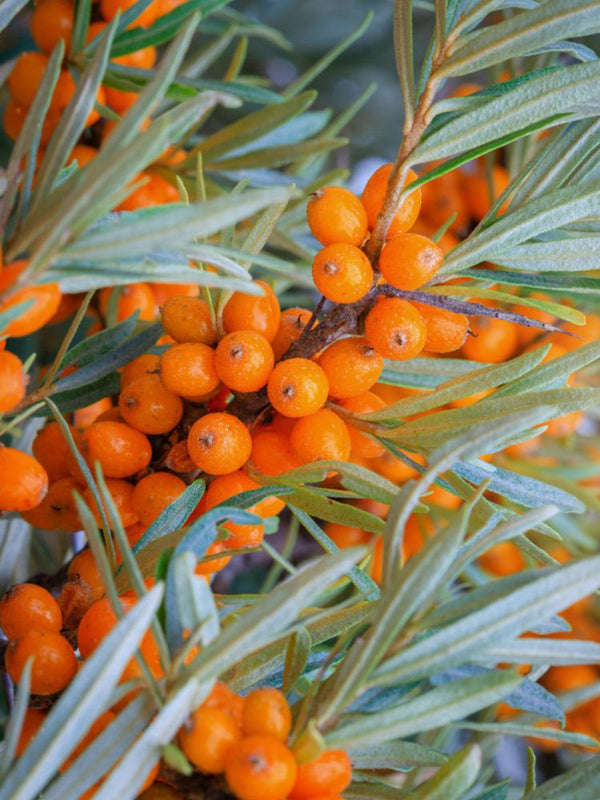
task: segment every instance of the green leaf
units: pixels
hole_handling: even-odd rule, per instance
[[[537,288],[551,292],[559,292],[564,296],[573,296],[577,299],[579,294],[589,294],[594,295],[600,293],[600,280],[580,274],[573,275],[567,272],[559,273],[555,272],[548,275],[537,273],[521,273],[513,271],[509,272],[497,270],[476,269],[472,268],[462,273],[458,273],[462,277],[471,277],[475,279],[490,280],[505,284],[521,286],[528,288]]]
[[[80,0],[76,5],[72,31],[71,34],[71,43],[69,53],[69,58],[74,60],[77,53],[84,48],[86,37],[91,19],[91,0]]]
[[[541,570],[539,578],[482,608],[465,616],[424,640],[405,648],[402,652],[392,657],[379,667],[372,681],[373,685],[389,685],[390,681],[401,681],[414,680],[461,663],[494,643],[499,644],[505,640],[511,640],[536,624],[540,618],[548,616],[565,608],[600,587],[600,557],[596,556],[585,560],[571,563],[557,570]]]
[[[204,493],[205,487],[204,481],[198,480],[188,486],[183,493],[166,508],[148,528],[132,549],[135,555],[149,544],[167,533],[177,529],[183,525],[199,503]]]
[[[545,72],[534,77],[460,115],[442,126],[419,144],[406,162],[411,165],[448,157],[500,140],[506,136],[515,136],[520,131],[534,130],[540,123],[550,124],[569,115],[593,116],[593,99],[597,94],[600,81],[600,62],[568,66]]]
[[[14,698],[14,702],[8,722],[5,726],[3,734],[3,747],[0,756],[0,778],[4,778],[10,767],[16,753],[30,699],[31,672],[34,661],[34,656],[30,656],[26,662],[19,678],[18,689]]]
[[[505,723],[485,723],[461,722],[452,726],[462,729],[504,735],[532,738],[532,737],[545,738],[565,743],[596,748],[600,746],[596,739],[585,734],[566,731],[549,727],[540,728],[532,725],[528,725],[511,722]]]
[[[284,664],[284,672],[282,686],[282,691],[287,695],[292,689],[295,683],[301,676],[306,666],[311,651],[312,645],[310,634],[305,627],[301,626],[290,636]]]
[[[258,149],[250,151],[245,154],[215,161],[208,165],[206,169],[224,171],[245,170],[280,167],[316,154],[325,153],[344,146],[349,143],[347,139],[339,138],[320,138],[288,145],[284,145]]]
[[[307,488],[295,488],[293,492],[288,496],[287,505],[305,512],[310,515],[327,521],[336,522],[347,525],[360,527],[369,532],[376,533],[383,533],[385,525],[382,520],[370,513],[356,507],[329,498]]]
[[[597,246],[598,238],[594,237],[579,236],[574,238],[556,239],[527,243],[505,250],[494,257],[495,262],[502,266],[524,270],[539,271],[541,267],[546,271],[586,271],[600,268],[600,253]]]
[[[63,257],[70,259],[85,259],[91,257],[95,259],[124,258],[147,253],[154,247],[163,247],[169,243],[177,244],[219,232],[225,227],[247,218],[269,205],[280,202],[292,196],[293,190],[286,188],[272,188],[261,190],[252,190],[235,197],[221,197],[201,203],[187,205],[171,204],[166,208],[159,206],[148,210],[144,213],[116,215],[107,219],[104,224],[79,237],[77,241],[63,251]]]
[[[409,794],[410,800],[460,800],[475,782],[482,766],[482,752],[479,746],[471,745],[454,754],[448,761],[439,768],[435,775],[424,782],[414,791]]]
[[[577,800],[596,800],[600,786],[600,755],[597,755],[580,763],[575,767],[560,775],[545,782],[542,786],[538,787],[526,796],[531,800],[564,800],[568,798],[577,798]]]
[[[118,394],[120,390],[120,377],[118,373],[114,372],[99,379],[86,384],[82,387],[77,387],[63,391],[54,391],[50,392],[55,403],[60,409],[62,413],[68,413],[93,403],[108,396]]]
[[[308,91],[276,104],[268,105],[264,108],[245,116],[241,119],[227,126],[222,127],[219,131],[205,138],[190,155],[194,155],[196,150],[202,152],[204,163],[208,164],[224,155],[245,145],[252,144],[258,139],[299,115],[312,105],[316,96],[316,92]]]
[[[506,671],[496,671],[486,674],[452,682],[426,692],[414,699],[406,701],[385,711],[359,717],[338,727],[325,736],[328,748],[349,748],[370,746],[425,731],[443,727],[500,701],[520,684],[522,677]]]
[[[70,752],[84,736],[97,716],[98,710],[104,707],[107,697],[120,678],[123,670],[134,654],[160,604],[163,586],[157,585],[123,618],[103,640],[50,711],[44,725],[4,781],[0,790],[0,800],[33,800],[56,772],[65,759],[65,754]]]
[[[68,350],[60,366],[61,370],[70,364],[78,368],[85,366],[119,346],[129,338],[138,323],[139,313],[137,312],[126,319],[110,328],[105,329],[82,341]]]
[[[349,753],[354,767],[365,769],[391,769],[404,771],[415,766],[440,766],[449,759],[444,753],[419,743],[398,740],[390,741],[368,748],[349,748]]]
[[[593,183],[588,186],[570,186],[559,189],[547,195],[533,199],[513,212],[509,210],[484,230],[470,236],[449,253],[437,274],[447,275],[486,260],[502,262],[502,252],[514,250],[516,246],[535,236],[558,228],[572,222],[600,212],[600,184]]]
[[[161,16],[147,28],[137,27],[122,31],[115,39],[111,52],[112,58],[132,53],[144,48],[163,44],[171,39],[178,33],[186,19],[195,11],[201,12],[203,18],[227,4],[231,0],[189,0]]]
[[[518,664],[528,663],[543,665],[600,664],[600,645],[594,642],[574,639],[562,640],[549,640],[529,637],[516,639],[509,642],[486,648],[485,653],[485,660],[497,663],[504,662]]]
[[[434,389],[448,379],[458,377],[486,366],[485,364],[466,360],[449,358],[439,359],[417,358],[402,362],[387,361],[379,381],[391,385],[405,386],[418,389]]]
[[[560,39],[588,35],[600,30],[600,4],[595,0],[580,0],[575,8],[570,0],[547,0],[542,5],[532,9],[522,11],[499,23],[460,37],[451,54],[440,69],[440,74],[446,76],[457,76],[484,69],[513,57],[520,57],[524,54],[539,49]]]
[[[471,800],[507,800],[510,786],[510,780],[506,779],[505,781],[493,785],[482,792],[471,798]]]

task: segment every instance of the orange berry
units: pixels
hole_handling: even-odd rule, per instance
[[[285,697],[282,692],[274,688],[260,688],[249,693],[246,697],[244,702],[242,727],[245,736],[255,735],[272,737],[285,743],[290,732],[292,720],[290,708]]]
[[[209,774],[218,774],[224,772],[226,759],[230,750],[241,739],[241,732],[239,727],[230,715],[217,708],[209,708],[200,706],[191,714],[188,721],[178,732],[178,741],[183,751],[187,757],[201,772]]]
[[[324,526],[325,532],[340,549],[344,549],[368,543],[371,539],[372,535],[366,531],[360,528],[332,522],[326,522]]]
[[[294,784],[297,772],[297,766],[292,752],[280,742],[269,736],[250,736],[244,738],[229,751],[226,761],[225,776],[229,787],[239,800],[285,800]]]
[[[206,511],[244,492],[260,489],[260,485],[253,480],[241,469],[231,473],[215,477],[211,482],[204,496]],[[247,508],[249,512],[264,518],[274,516],[282,511],[285,505],[282,499],[276,496],[270,496]]]
[[[317,758],[305,764],[299,764],[296,781],[292,790],[289,794],[289,800],[304,800],[320,793],[327,792],[334,794],[343,792],[350,783],[352,775],[352,765],[348,754],[343,750],[326,750]]]
[[[182,396],[190,398],[199,397],[210,393],[217,389],[220,383],[219,377],[215,368],[215,351],[207,345],[200,343],[190,342],[186,343],[175,344],[165,351],[160,358],[160,379],[168,390]]]
[[[384,165],[375,171],[369,179],[361,196],[361,200],[367,214],[369,228],[372,230],[375,226],[379,214],[382,208],[387,188],[388,180],[394,164],[389,163]],[[387,233],[387,239],[405,232],[413,226],[419,214],[421,203],[421,189],[417,188],[401,204],[394,217]],[[418,177],[413,170],[409,170],[404,185],[404,189]]]
[[[77,144],[71,152],[67,161],[68,165],[76,160],[80,169],[86,165],[95,158],[98,152],[97,148],[82,144]]]
[[[123,478],[131,476],[147,467],[152,457],[152,449],[148,438],[141,432],[122,422],[110,421],[93,422],[83,433],[80,440],[80,450],[93,470],[95,462],[99,462],[105,476],[113,478]]]
[[[223,324],[227,333],[240,330],[252,330],[262,335],[270,342],[274,339],[279,326],[280,316],[279,302],[271,287],[263,281],[255,281],[255,285],[260,286],[264,294],[260,296],[249,295],[241,292],[235,292],[228,301],[223,310]]]
[[[111,398],[105,397],[87,406],[77,409],[73,415],[73,423],[76,429],[80,430],[84,430],[96,421],[100,421],[100,417],[103,417],[109,413],[114,415]]]
[[[11,96],[19,103],[27,106],[31,105],[35,97],[48,63],[48,58],[45,54],[37,52],[24,52],[17,59],[7,81],[8,86]]]
[[[443,252],[437,244],[427,237],[414,233],[405,233],[394,237],[387,242],[382,249],[379,261],[379,268],[386,281],[398,289],[409,291],[418,289],[428,282],[442,264]]]
[[[508,541],[504,541],[494,545],[488,549],[485,553],[480,556],[479,561],[482,567],[489,572],[499,577],[504,577],[521,571],[526,568],[527,564],[523,555],[519,548],[512,542]]]
[[[131,211],[166,203],[178,201],[179,197],[177,189],[161,176],[153,173],[143,172],[137,176],[135,182],[144,180],[143,185],[136,187],[115,209],[120,211]],[[121,92],[114,90],[106,90],[111,92],[109,105],[115,110],[122,112],[126,111],[137,99],[138,94]],[[120,98],[119,102],[115,102],[115,94]],[[127,98],[127,102],[123,103],[123,98]]]
[[[105,482],[108,491],[115,506],[124,528],[137,522],[138,518],[133,506],[133,495],[134,489],[133,485],[124,480],[111,478],[107,478]],[[100,513],[93,495],[89,489],[86,489],[83,494],[83,498],[91,509],[99,526],[102,526],[102,521]],[[110,524],[110,516],[107,509],[105,509],[107,519]]]
[[[194,572],[199,575],[210,575],[219,571],[225,568],[231,559],[231,556],[225,555],[223,557],[211,559],[197,565]],[[215,541],[206,550],[205,556],[211,556],[220,553],[226,553],[228,549],[227,542]]]
[[[29,745],[46,719],[47,713],[39,709],[28,707],[26,710],[19,736],[18,742],[16,748],[16,753],[17,757],[22,755]]]
[[[488,317],[479,317],[470,319],[470,329],[473,336],[467,336],[461,350],[464,357],[470,360],[488,363],[501,363],[508,360],[514,355],[517,348],[518,340],[517,326],[507,321]]]
[[[119,407],[124,420],[133,427],[147,434],[154,434],[169,433],[179,422],[183,414],[183,402],[179,396],[166,388],[159,377],[154,375],[147,375],[130,381],[121,392],[119,399]]]
[[[119,294],[116,316],[117,321],[123,321],[139,310],[139,320],[154,321],[156,311],[154,295],[148,283],[134,283],[118,288]],[[103,288],[99,294],[99,305],[102,315],[106,317],[111,296],[117,290],[112,288]]]
[[[367,214],[359,198],[347,189],[336,186],[330,186],[318,190],[310,198],[307,205],[307,219],[310,230],[320,243],[327,246],[336,243],[346,243],[352,245],[359,246],[367,235]]]
[[[187,443],[190,456],[196,465],[205,472],[215,475],[227,474],[241,468],[249,458],[252,444],[250,435],[247,429],[241,421],[232,415],[225,412],[208,413],[196,421],[189,432]]]
[[[314,413],[303,417],[297,421],[291,435],[291,448],[302,464],[320,460],[332,460],[347,461],[350,455],[351,445],[350,435],[347,426],[339,416],[329,409],[321,409]]]
[[[110,87],[105,87],[106,103],[110,108],[119,114],[123,114],[136,103],[139,95],[136,91],[129,92]],[[118,210],[134,210],[127,207],[123,208],[121,203]],[[134,207],[144,207],[142,204]],[[147,206],[153,203],[146,203]],[[142,172],[142,177],[145,175]]]
[[[149,374],[159,374],[159,369],[160,357],[155,354],[142,354],[127,364],[123,369],[121,373],[121,388],[123,388],[131,381]]]
[[[276,360],[279,360],[294,342],[298,340],[305,327],[311,318],[312,312],[307,309],[296,307],[281,312],[279,326],[275,337],[271,343]]]
[[[73,23],[73,5],[67,0],[45,0],[34,8],[30,21],[32,37],[37,46],[45,53],[49,55],[62,38],[65,43],[65,51],[69,48]]]
[[[103,17],[106,21],[110,21],[116,16],[119,11],[125,12],[135,4],[136,0],[101,0],[100,5],[100,10]],[[152,2],[142,11],[133,22],[132,27],[148,27],[156,20],[159,14],[159,10],[156,3]]]
[[[351,303],[360,300],[369,290],[373,282],[373,272],[370,261],[363,251],[351,244],[338,243],[328,245],[318,252],[313,262],[312,269],[313,280],[318,290],[329,300],[336,303]]]
[[[38,505],[47,493],[48,487],[48,476],[43,467],[31,456],[16,449],[8,447],[0,447],[0,511],[28,511]]]
[[[68,641],[55,630],[31,628],[15,641],[10,643],[5,654],[5,667],[12,681],[19,684],[26,662],[33,656],[30,687],[33,694],[44,695],[52,695],[66,688],[77,672],[77,662],[74,651]]]
[[[81,522],[73,496],[74,491],[80,491],[80,487],[77,481],[71,476],[67,476],[50,484],[47,494],[37,506],[29,511],[22,512],[23,518],[31,525],[42,530],[60,530],[68,532],[74,532],[81,529]]]
[[[118,618],[113,610],[108,598],[103,598],[92,605],[81,620],[77,634],[78,648],[83,659],[89,658],[102,641],[108,635],[118,622]],[[151,633],[147,632],[140,643],[139,650],[144,657],[152,673],[156,677],[162,674],[159,652],[154,638]],[[141,668],[133,657],[124,670],[121,681],[130,680],[138,677],[142,674]],[[126,615],[136,604],[135,598],[120,596],[121,611]]]
[[[442,353],[448,353],[459,349],[465,342],[469,326],[469,320],[466,315],[449,311],[445,309],[418,303],[413,303],[421,315],[426,325],[426,337],[424,349],[429,352]]]
[[[62,626],[62,615],[59,607],[53,596],[45,589],[35,584],[23,583],[14,586],[7,591],[0,602],[0,626],[9,640],[14,640],[23,636],[31,628],[50,630],[59,632]]]
[[[93,601],[100,600],[104,595],[106,590],[103,583],[94,557],[91,549],[87,548],[78,553],[71,561],[68,568],[67,575],[70,581],[80,580],[90,588]]]
[[[318,363],[325,373],[329,384],[329,395],[334,398],[343,399],[360,395],[367,391],[376,383],[380,376],[384,365],[383,358],[365,338],[359,337],[348,337],[337,341],[328,347],[318,358]]]
[[[179,477],[167,472],[156,472],[142,478],[136,485],[133,494],[133,507],[142,525],[148,526],[176,499],[185,491],[186,485]]]
[[[289,437],[273,430],[261,432],[253,436],[251,460],[257,470],[262,473],[269,475],[279,475],[300,465],[291,450]]]
[[[432,227],[431,234],[447,223],[450,218],[456,213],[456,217],[449,228],[453,231],[462,231],[469,222],[470,216],[466,206],[464,195],[461,190],[460,179],[457,171],[453,170],[421,186],[422,196],[421,214]],[[435,167],[432,163],[431,168]]]
[[[28,335],[36,331],[49,322],[56,312],[60,304],[62,296],[58,284],[54,282],[24,287],[13,292],[9,298],[0,303],[0,314],[18,304],[29,301],[33,301],[29,307],[5,327],[2,333],[10,337],[20,337]],[[0,292],[14,283],[27,266],[27,261],[18,261],[3,268],[0,277]]]
[[[465,97],[483,90],[485,88],[482,84],[474,82],[465,82],[457,85],[452,91],[450,95],[452,97]]]
[[[327,377],[322,367],[307,358],[292,358],[280,362],[276,365],[268,381],[267,388],[269,400],[273,406],[279,413],[289,417],[300,417],[313,413],[322,407],[327,399],[329,388]]]
[[[219,377],[232,391],[247,392],[256,391],[265,386],[273,370],[274,362],[273,350],[270,344],[262,335],[250,330],[245,331],[235,331],[225,336],[219,343],[216,350],[215,365]]]
[[[6,105],[3,114],[3,127],[6,134],[12,141],[16,141],[23,127],[29,107],[19,103],[15,100],[11,98]]]
[[[164,330],[169,335],[177,342],[196,342],[208,345],[214,344],[217,337],[209,307],[205,301],[197,297],[190,297],[186,295],[176,295],[172,297],[167,297],[161,309],[161,317]]]
[[[154,293],[156,304],[162,307],[168,299],[178,296],[181,297],[198,297],[201,288],[196,284],[178,283],[180,284],[162,283],[151,283],[150,285]],[[206,343],[213,343],[211,342],[203,342]]]
[[[499,165],[492,165],[492,190],[491,195],[487,176],[484,171],[477,170],[476,172],[463,174],[463,193],[467,207],[473,218],[480,221],[487,213],[491,206],[504,191],[510,183],[510,178],[505,168]],[[505,211],[505,203],[499,211]]]
[[[543,676],[542,681],[545,687],[551,692],[555,694],[577,690],[594,683],[598,678],[598,673],[596,667],[588,664],[581,664],[558,667],[551,667]]]
[[[374,439],[370,438],[353,425],[347,422],[348,431],[350,436],[352,450],[352,454],[364,458],[374,458],[383,455],[386,451],[384,446]],[[365,392],[365,393],[345,400],[341,402],[342,407],[349,411],[361,414],[367,414],[380,410],[386,406],[385,402],[376,395],[371,392]]]
[[[66,771],[71,765],[114,720],[117,716],[110,710],[102,713],[92,724],[85,735],[71,752],[67,758],[59,768],[60,773]]]
[[[241,728],[244,702],[244,698],[234,692],[223,682],[217,681],[214,685],[210,693],[201,706],[208,708],[218,708],[231,716],[235,721],[237,725]]]
[[[26,376],[23,369],[23,363],[17,356],[7,350],[0,352],[0,414],[8,411],[17,406],[24,397],[26,392]]]
[[[418,355],[424,347],[426,336],[426,325],[418,310],[410,302],[397,298],[382,298],[371,308],[365,319],[365,336],[368,341],[382,356],[391,360],[403,360],[410,359]]]

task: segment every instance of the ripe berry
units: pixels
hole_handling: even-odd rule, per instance
[[[135,178],[135,183],[144,181],[143,185],[136,187],[115,209],[121,211],[131,211],[166,203],[178,201],[179,197],[178,190],[158,174],[147,172],[142,172]],[[107,89],[108,105],[121,112],[126,111],[139,96],[134,93],[127,93],[112,89]],[[120,103],[113,102],[116,95],[121,99],[128,98],[120,109]]]
[[[320,460],[332,460],[347,461],[349,457],[351,448],[351,441],[347,426],[339,416],[329,409],[321,409],[314,413],[303,417],[296,422],[291,435],[291,448],[302,464]]]
[[[70,581],[80,580],[90,588],[91,592],[91,596],[94,602],[101,599],[105,593],[105,588],[100,575],[95,559],[91,550],[88,547],[77,554],[70,563],[67,571],[67,575]]]
[[[106,486],[109,493],[115,506],[124,528],[137,522],[138,518],[133,506],[133,496],[134,488],[132,484],[124,480],[118,479],[106,478]],[[91,509],[99,526],[102,526],[102,519],[96,502],[90,490],[86,489],[83,494],[83,498]],[[110,515],[105,507],[105,513],[110,524]]]
[[[350,244],[338,243],[329,245],[318,252],[313,262],[312,269],[313,280],[318,290],[329,300],[336,303],[351,303],[359,300],[370,290],[373,280],[373,273],[370,261],[361,249]]]
[[[71,3],[66,0],[46,0],[36,6],[31,16],[30,23],[33,40],[42,51],[49,55],[62,38],[65,43],[65,51],[69,48],[73,23],[73,8]]]
[[[324,526],[324,530],[331,539],[340,549],[344,549],[365,544],[371,540],[372,534],[358,527],[345,525],[339,523],[327,522]]]
[[[188,721],[178,732],[178,741],[183,751],[187,757],[201,772],[209,774],[218,774],[224,772],[226,759],[230,750],[241,738],[241,732],[239,727],[230,715],[217,708],[208,708],[201,706],[191,714]]]
[[[360,395],[369,390],[378,380],[383,369],[384,362],[382,357],[367,340],[361,337],[348,337],[337,341],[328,347],[319,357],[318,364],[325,371],[329,384],[329,395],[334,398],[343,399]]]
[[[54,316],[61,302],[61,293],[57,282],[48,283],[24,287],[13,292],[9,298],[0,303],[0,314],[18,304],[33,301],[30,306],[4,328],[2,333],[10,337],[22,337],[34,332],[41,328]],[[4,267],[0,273],[0,292],[12,285],[27,266],[27,261],[19,261]]]
[[[229,333],[240,330],[252,330],[262,335],[270,342],[274,339],[279,326],[280,314],[279,302],[272,288],[262,280],[254,283],[262,289],[264,294],[260,296],[249,295],[241,292],[235,292],[228,301],[223,310],[223,323],[225,330]]]
[[[307,219],[311,232],[320,243],[327,246],[336,243],[344,243],[359,246],[367,235],[367,214],[361,201],[351,192],[344,188],[336,186],[330,186],[321,189],[314,193],[308,201],[307,210]]]
[[[352,454],[364,458],[374,458],[385,454],[385,447],[377,441],[373,439],[348,422],[347,423],[348,429],[350,436],[352,450]],[[361,414],[368,414],[380,410],[386,406],[385,402],[372,392],[365,392],[365,393],[342,401],[341,404],[346,410]]]
[[[25,52],[18,57],[7,81],[8,86],[11,96],[19,103],[26,106],[30,106],[34,100],[48,63],[48,58],[45,54],[37,52]]]
[[[98,150],[95,148],[88,145],[80,144],[76,144],[72,150],[67,160],[67,164],[70,164],[76,161],[80,170],[96,157]],[[53,318],[53,322],[58,321]]]
[[[470,329],[473,335],[466,338],[461,351],[464,357],[470,360],[486,363],[500,363],[506,361],[514,355],[518,342],[517,326],[507,321],[488,317],[471,318]]]
[[[106,21],[110,21],[116,16],[119,11],[124,12],[133,6],[136,0],[101,0],[100,5],[100,9],[102,16]],[[133,26],[149,27],[157,19],[159,12],[158,4],[153,2],[148,5],[136,18],[133,23]]]
[[[218,388],[220,381],[215,366],[215,351],[210,347],[201,343],[190,342],[186,343],[175,344],[165,351],[160,358],[160,378],[165,387],[178,395],[190,398],[198,398],[211,393]]]
[[[491,206],[505,190],[510,182],[510,177],[505,168],[499,165],[492,165],[492,190],[491,194],[487,176],[481,169],[471,173],[464,173],[462,181],[463,185],[463,195],[468,209],[475,220],[481,220],[487,213]],[[507,204],[503,204],[500,209],[501,214],[505,209]]]
[[[394,237],[387,242],[382,249],[379,261],[379,268],[386,281],[396,288],[409,291],[418,289],[428,282],[442,264],[443,252],[437,244],[427,237],[413,233],[405,233]]]
[[[100,463],[103,472],[106,477],[117,478],[123,478],[131,476],[147,467],[152,457],[152,449],[148,438],[142,433],[124,422],[101,421],[92,423],[83,433],[80,439],[80,449],[88,464],[92,469],[96,462]]]
[[[148,283],[134,283],[118,288],[119,294],[116,312],[116,321],[122,321],[128,318],[137,311],[139,311],[139,320],[154,321],[156,311],[154,295]],[[118,290],[111,288],[105,288],[99,292],[99,306],[102,314],[105,318],[109,308],[109,304],[112,294]]]
[[[41,502],[34,508],[28,511],[22,512],[23,518],[31,525],[42,530],[59,530],[67,532],[74,532],[81,529],[81,522],[73,496],[73,491],[80,491],[80,485],[73,477],[68,476],[51,483],[47,493]]]
[[[8,639],[13,640],[23,636],[30,628],[53,630],[59,632],[62,626],[62,614],[56,601],[47,590],[35,584],[22,583],[14,586],[5,594],[0,602],[0,626]]]
[[[242,727],[245,736],[256,735],[272,737],[285,743],[290,732],[292,720],[290,708],[283,693],[274,688],[261,688],[250,692],[245,698]]]
[[[119,406],[123,419],[131,426],[147,434],[158,434],[170,432],[179,422],[183,414],[183,402],[179,396],[166,388],[159,377],[154,375],[147,375],[131,381],[121,392],[119,399]]]
[[[0,511],[28,511],[38,505],[44,497],[48,489],[48,476],[43,467],[31,456],[13,448],[7,447],[0,447]]]
[[[137,378],[150,374],[159,374],[159,369],[160,357],[155,354],[142,354],[127,364],[123,369],[121,373],[121,388],[123,388],[131,381]]]
[[[272,347],[264,336],[248,329],[247,331],[236,331],[226,335],[219,343],[216,350],[215,365],[219,377],[232,391],[247,392],[254,392],[266,385],[274,366],[274,356]]]
[[[94,721],[83,738],[79,742],[59,768],[60,773],[66,771],[71,765],[92,743],[114,720],[117,716],[110,710],[102,713]]]
[[[348,754],[342,750],[327,750],[314,760],[298,766],[296,781],[292,790],[289,794],[289,800],[303,800],[312,798],[319,793],[328,792],[334,794],[343,792],[351,782],[352,772],[352,765]]]
[[[209,307],[205,301],[197,297],[190,297],[186,295],[176,295],[171,297],[167,297],[161,308],[161,318],[164,330],[169,335],[177,342],[197,342],[208,345],[213,345],[217,337]]]
[[[197,284],[181,283],[177,284],[165,283],[151,283],[150,285],[153,291],[157,305],[163,307],[168,299],[176,296],[183,297],[199,297],[200,288]]]
[[[424,304],[413,303],[421,315],[426,325],[426,336],[424,350],[436,353],[448,353],[459,349],[464,343],[467,336],[469,321],[468,317],[463,314],[451,312],[445,309],[435,307]]]
[[[285,800],[294,784],[297,772],[296,760],[290,750],[274,738],[265,736],[250,736],[244,738],[229,751],[225,767],[225,777],[230,788],[239,800]]]
[[[296,307],[285,310],[281,314],[279,326],[275,337],[271,343],[275,357],[275,360],[279,360],[294,342],[298,340],[305,327],[308,323],[312,316],[312,312],[306,309]]]
[[[99,420],[110,412],[111,416],[114,412],[110,397],[105,397],[87,406],[77,409],[73,414],[73,424],[78,431],[82,431],[94,422]],[[122,417],[116,421],[123,421]]]
[[[57,422],[50,422],[38,431],[33,441],[32,448],[33,455],[46,470],[50,482],[52,483],[62,478],[70,476],[67,459],[69,452],[66,440]]]
[[[394,164],[386,164],[375,171],[368,181],[362,194],[361,199],[367,214],[369,227],[371,231],[375,226],[378,215],[382,208],[387,188],[388,180]],[[413,226],[419,214],[421,203],[421,189],[417,188],[402,203],[397,211],[387,232],[387,239],[405,232]],[[418,176],[410,169],[404,184],[404,188],[415,180]]]
[[[249,458],[251,451],[251,438],[247,429],[241,421],[232,415],[224,412],[218,412],[205,415],[195,422],[189,432],[187,443],[190,456],[196,465],[202,470],[210,474],[219,475],[229,473],[241,468]]]
[[[371,308],[365,319],[365,335],[370,344],[385,358],[392,360],[404,360],[413,358],[420,353],[424,346],[426,337],[426,325],[415,306],[408,302],[399,298],[382,298]]]
[[[242,469],[225,475],[220,475],[212,480],[204,496],[206,509],[209,510],[219,504],[224,503],[231,498],[248,491],[259,489],[261,485],[252,480]],[[264,518],[274,516],[282,511],[285,505],[282,499],[276,496],[269,496],[246,509],[250,512]]]
[[[470,216],[467,209],[464,195],[461,189],[461,179],[457,170],[453,170],[421,186],[422,196],[421,214],[432,227],[433,232],[446,224],[455,213],[457,215],[449,228],[453,231],[462,231],[468,225]],[[431,169],[438,165],[434,163],[430,165]]]
[[[92,605],[81,620],[77,634],[78,648],[83,659],[89,658],[102,641],[108,635],[118,622],[118,618],[113,610],[108,598],[103,598]],[[139,646],[139,650],[144,657],[153,675],[158,678],[162,673],[158,648],[152,635],[148,631],[143,638]],[[129,680],[142,676],[141,668],[133,657],[124,670],[121,681]],[[121,596],[119,599],[123,613],[127,614],[134,606],[136,602],[135,598]]]
[[[7,350],[0,352],[0,414],[8,411],[16,406],[24,398],[26,390],[26,376],[23,369],[23,363],[17,356]]]
[[[232,717],[240,728],[242,724],[242,718],[244,702],[244,698],[234,692],[223,682],[217,681],[214,685],[210,693],[201,706],[208,708],[217,708],[223,711]]]
[[[195,569],[195,573],[199,575],[210,575],[219,571],[225,568],[231,559],[230,555],[225,555],[219,558],[213,558],[198,564]],[[219,553],[226,553],[228,549],[226,542],[218,541],[212,543],[205,552],[205,557],[215,555]]]
[[[273,430],[265,430],[253,436],[251,460],[254,466],[259,472],[269,475],[278,475],[299,466],[299,462],[292,452],[288,436]]]
[[[289,417],[300,417],[313,413],[323,406],[328,396],[329,386],[325,372],[319,365],[306,358],[293,358],[279,362],[275,367],[269,379],[267,386],[269,400],[277,412]]]
[[[143,526],[148,526],[176,499],[185,491],[186,485],[179,477],[167,472],[155,472],[141,479],[134,488],[132,501],[134,510]]]
[[[15,641],[10,643],[5,654],[5,667],[11,679],[18,684],[27,660],[33,656],[30,687],[33,694],[52,695],[66,688],[77,672],[77,662],[73,649],[67,640],[54,630],[32,628]]]

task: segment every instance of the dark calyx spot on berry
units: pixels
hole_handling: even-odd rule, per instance
[[[230,356],[232,360],[238,360],[242,356],[244,351],[243,347],[239,344],[232,346],[230,352]]]
[[[290,399],[294,396],[295,392],[295,388],[292,384],[288,384],[284,386],[283,386],[281,391],[284,398],[286,399]]]
[[[392,337],[394,343],[401,347],[405,346],[408,342],[408,338],[406,334],[402,332],[397,332]]]
[[[361,356],[365,358],[373,358],[376,354],[376,350],[370,345],[364,345],[360,351]]]
[[[199,441],[203,448],[207,450],[211,449],[214,445],[216,439],[215,434],[209,431],[206,431],[199,437]]]
[[[254,772],[261,772],[265,771],[268,767],[267,760],[263,756],[259,754],[254,753],[248,755],[248,761],[252,768]]]
[[[330,276],[336,275],[339,271],[338,266],[334,262],[328,261],[323,264],[322,269],[324,273]]]

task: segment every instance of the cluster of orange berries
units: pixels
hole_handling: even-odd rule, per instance
[[[273,688],[256,689],[243,698],[221,683],[217,683],[206,700],[191,715],[178,734],[178,742],[188,759],[199,772],[208,775],[224,774],[228,787],[241,800],[336,800],[351,780],[351,762],[345,751],[326,751],[308,763],[299,765],[287,744],[292,722],[291,711],[283,693]],[[0,626],[8,640],[4,659],[6,672],[17,685],[29,658],[33,658],[29,689],[40,700],[64,690],[77,673],[79,663],[72,645],[73,627],[68,615],[72,598],[67,583],[57,601],[47,590],[35,584],[24,583],[13,587],[0,602]],[[85,662],[119,620],[107,598],[99,597],[85,612],[77,624],[76,645],[80,656]],[[46,710],[32,706],[27,711],[17,749],[17,756],[23,753],[46,717]],[[119,706],[101,715],[61,768],[66,769],[114,719]],[[157,680],[163,676],[158,648],[150,632],[140,642],[139,651],[151,673]],[[82,578],[92,581],[93,598],[104,592],[88,561],[80,558],[71,563],[69,581],[81,583]],[[123,671],[121,681],[134,681],[142,676],[141,666],[132,658]],[[124,595],[120,599],[122,613],[127,614],[137,602],[133,596]],[[151,785],[160,769],[157,764],[145,784]]]
[[[7,81],[10,97],[3,114],[3,125],[6,133],[13,141],[18,137],[47,67],[49,56],[62,38],[65,44],[65,59],[50,101],[50,106],[41,129],[39,161],[65,109],[75,94],[76,88],[75,70],[68,60],[74,17],[73,0],[39,0],[32,14],[30,22],[32,37],[39,50],[22,53],[17,59]],[[157,173],[150,171],[137,176],[135,183],[143,179],[144,184],[135,189],[118,205],[117,210],[133,210],[151,205],[178,201],[178,190]],[[68,163],[76,161],[81,168],[96,156],[98,148],[89,143],[97,138],[96,144],[101,144],[109,136],[115,125],[114,121],[101,118],[99,111],[93,108],[85,123],[85,140],[75,146],[68,159]],[[101,0],[94,8],[97,19],[88,26],[86,45],[96,39],[119,11],[124,12],[134,4],[133,0]],[[126,112],[137,100],[139,94],[102,85],[97,92],[97,103],[120,115]],[[152,69],[157,59],[157,52],[155,46],[148,46],[132,53],[114,58],[110,63],[138,69]],[[149,27],[157,18],[179,6],[183,0],[153,0],[129,27]],[[179,157],[168,150],[163,156],[168,160]],[[89,129],[100,123],[95,135],[90,137]]]
[[[341,794],[351,782],[352,768],[349,756],[342,750],[327,750],[310,762],[298,764],[293,750],[287,746],[292,720],[291,710],[284,695],[275,688],[259,688],[242,697],[236,694],[223,683],[217,683],[206,700],[190,716],[188,722],[178,731],[178,742],[190,762],[202,773],[210,775],[224,774],[228,789],[241,800],[341,800]]]

